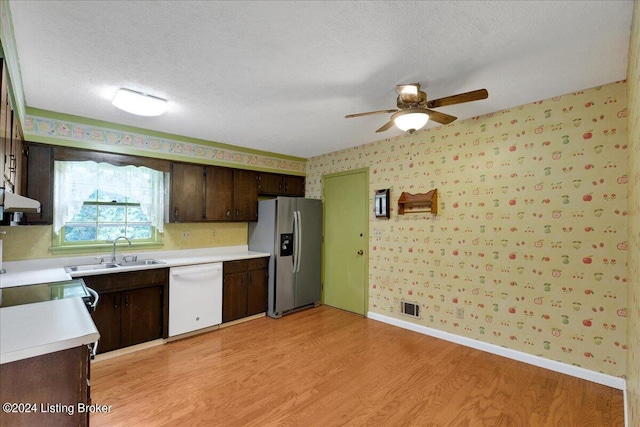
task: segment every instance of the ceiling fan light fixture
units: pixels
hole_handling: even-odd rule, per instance
[[[159,116],[165,112],[168,100],[139,92],[123,88],[120,88],[117,92],[111,103],[118,108],[129,113],[142,116]]]
[[[418,92],[418,88],[416,85],[410,84],[412,85],[401,85],[400,88],[400,93],[403,94],[417,96]]]
[[[411,133],[415,131],[420,129],[426,125],[429,119],[429,115],[422,110],[418,109],[416,110],[409,110],[401,111],[393,115],[392,119],[396,127],[397,127],[403,131]]]

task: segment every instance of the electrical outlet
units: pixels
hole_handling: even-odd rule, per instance
[[[212,231],[211,234],[211,238],[214,239],[216,238],[216,231]]]
[[[182,239],[186,240],[190,239],[191,234],[190,233],[189,231],[186,231],[182,232]]]
[[[462,307],[457,307],[456,310],[456,317],[460,319],[463,319],[464,317],[464,308]]]

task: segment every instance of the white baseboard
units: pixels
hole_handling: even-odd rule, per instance
[[[624,403],[624,411],[625,427],[630,427],[629,424],[628,402],[627,397],[627,392],[626,387],[623,391]]]
[[[371,319],[430,336],[515,360],[593,382],[621,390],[626,390],[626,383],[625,379],[601,373],[534,355],[465,337],[435,329],[372,312],[368,312],[367,317]]]

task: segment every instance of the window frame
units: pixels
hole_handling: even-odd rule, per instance
[[[144,166],[164,173],[165,184],[165,212],[167,207],[170,178],[171,162],[167,160],[104,152],[75,148],[56,146],[54,150],[53,161],[89,161],[109,163],[114,166]],[[52,245],[50,249],[53,254],[92,252],[107,250],[113,248],[113,242],[98,241],[64,242],[64,226],[59,233],[55,233],[52,227]],[[156,227],[152,225],[152,237],[148,239],[137,239],[132,241],[131,248],[140,249],[150,249],[163,247],[162,235]]]

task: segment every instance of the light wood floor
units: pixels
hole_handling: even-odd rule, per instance
[[[319,307],[276,319],[264,318],[92,364],[92,403],[113,405],[110,414],[91,414],[91,426],[218,426],[502,426],[623,426],[623,396],[621,391],[408,331],[328,307]]]

